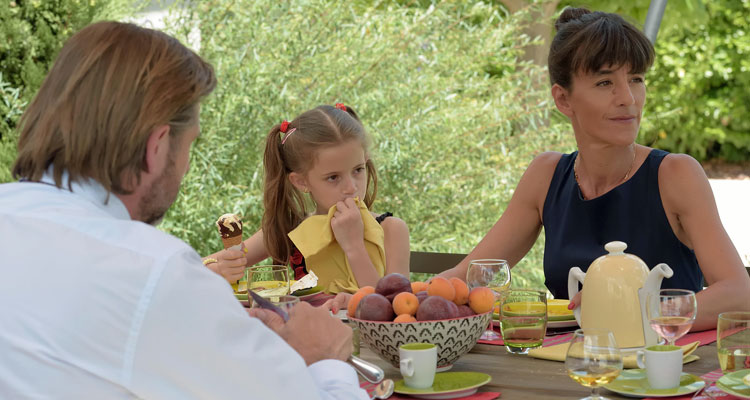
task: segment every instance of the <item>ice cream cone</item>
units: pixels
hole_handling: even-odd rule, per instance
[[[235,214],[228,213],[219,217],[216,223],[218,229],[225,249],[228,249],[238,245],[237,250],[239,250],[242,243],[243,224],[240,217]],[[239,286],[240,282],[239,280],[232,283],[232,287],[235,293],[241,292]],[[246,286],[244,290],[246,293]]]

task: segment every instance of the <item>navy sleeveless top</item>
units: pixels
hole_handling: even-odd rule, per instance
[[[658,169],[667,152],[653,149],[639,169],[625,182],[599,197],[585,201],[574,176],[574,163],[578,152],[563,155],[557,165],[546,196],[543,212],[543,223],[545,231],[544,271],[546,286],[555,298],[568,298],[567,284],[569,270],[574,266],[578,266],[585,272],[593,261],[606,253],[604,246],[607,242],[619,240],[627,243],[626,252],[639,256],[650,269],[660,263],[667,263],[674,272],[673,277],[662,280],[662,288],[678,288],[701,291],[703,278],[695,254],[676,237],[669,223],[661,201],[658,180]]]

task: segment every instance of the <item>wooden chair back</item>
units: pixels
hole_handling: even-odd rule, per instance
[[[467,254],[428,252],[422,252],[412,251],[410,254],[410,272],[437,274],[451,268],[456,265],[465,258]]]

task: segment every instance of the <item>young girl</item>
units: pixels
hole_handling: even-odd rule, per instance
[[[262,229],[243,242],[247,251],[242,258],[242,252],[222,251],[210,256],[219,261],[208,265],[229,279],[235,277],[223,273],[219,265],[256,264],[270,256],[276,263],[290,264],[294,271],[294,279],[299,279],[310,271],[314,271],[318,277],[318,283],[327,293],[352,292],[363,286],[374,286],[380,277],[395,272],[408,275],[409,249],[409,237],[406,223],[388,213],[378,214],[368,211],[374,201],[377,190],[377,176],[369,152],[370,142],[363,126],[354,110],[339,103],[335,107],[324,105],[305,112],[290,122],[285,121],[273,127],[268,134],[264,157],[265,178],[264,199],[265,212],[262,221]]]

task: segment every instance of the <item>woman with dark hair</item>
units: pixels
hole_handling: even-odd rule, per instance
[[[629,253],[638,255],[650,268],[664,261],[674,270],[674,276],[663,281],[662,288],[683,288],[697,292],[699,313],[692,329],[701,330],[716,326],[718,312],[750,309],[750,280],[735,249],[722,225],[708,180],[700,164],[689,155],[672,154],[635,143],[646,97],[645,74],[654,61],[654,47],[639,30],[618,15],[568,7],[555,23],[557,33],[552,42],[548,59],[552,96],[559,111],[570,119],[578,150],[569,154],[545,152],[535,158],[523,175],[505,212],[472,252],[458,265],[440,275],[464,278],[470,259],[504,258],[513,266],[527,253],[544,227],[546,238],[544,260],[545,285],[556,298],[567,298],[567,276],[573,266],[584,268],[604,253],[604,244],[616,240],[627,242]],[[579,304],[577,298],[571,300],[571,309]],[[703,277],[709,288],[702,290]]]

